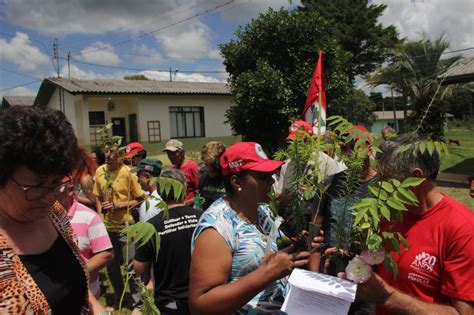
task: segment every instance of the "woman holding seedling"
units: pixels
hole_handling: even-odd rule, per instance
[[[309,252],[293,252],[292,246],[278,252],[276,241],[269,236],[274,223],[274,219],[268,206],[261,204],[270,202],[268,195],[274,181],[271,174],[284,162],[269,160],[259,144],[252,142],[241,142],[230,146],[221,157],[220,161],[227,195],[213,203],[202,215],[194,232],[192,247],[193,251],[191,264],[189,300],[192,311],[197,314],[245,314],[251,312],[265,312],[278,313],[284,299],[283,293],[286,282],[285,278],[295,268],[304,268],[308,264]],[[272,252],[266,255],[265,248],[270,240]]]

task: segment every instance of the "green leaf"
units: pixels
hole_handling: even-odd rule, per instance
[[[311,188],[306,189],[303,194],[303,198],[307,201],[312,200],[314,197],[316,193],[316,191],[315,189],[311,187]]]
[[[405,188],[408,187],[415,187],[419,185],[425,180],[424,178],[410,177],[404,180],[400,186],[401,187]]]
[[[151,245],[155,248],[156,256],[157,258],[160,246],[160,236],[153,225],[147,222],[138,222],[125,228],[120,232],[125,235],[127,239],[137,245],[137,248],[139,248],[151,241]]]
[[[377,249],[381,247],[382,239],[378,234],[372,234],[369,239],[367,245],[370,250]]]
[[[412,145],[413,144],[405,144],[407,145],[403,145],[397,148],[394,153],[397,154],[399,154],[407,151],[411,149]]]
[[[389,253],[387,253],[385,254],[384,265],[386,270],[388,271],[392,271],[394,278],[395,279],[398,275],[398,266],[397,264]]]
[[[381,184],[382,188],[389,193],[393,193],[394,191],[394,189],[391,183],[384,181],[382,181]]]
[[[441,142],[440,143],[443,149],[443,151],[448,157],[449,155],[449,149],[447,145],[445,144],[447,143]]]
[[[423,141],[419,143],[418,146],[418,150],[422,155],[425,152],[426,148],[426,142]]]
[[[357,226],[362,219],[365,215],[367,212],[369,208],[367,206],[366,208],[362,208],[357,211],[354,216],[355,216],[354,219],[353,226]]]
[[[369,186],[369,190],[371,193],[373,195],[377,197],[381,200],[387,200],[388,196],[387,192],[385,190],[377,188],[373,186]]]
[[[375,207],[371,207],[370,206],[369,211],[373,219],[374,225],[376,227],[378,227],[379,221],[378,209]]]
[[[394,209],[402,211],[406,211],[407,210],[403,203],[396,199],[393,196],[387,199],[387,205]]]
[[[443,147],[439,141],[435,141],[434,143],[436,150],[440,156],[443,154]]]
[[[402,244],[406,251],[407,249],[408,251],[408,244],[406,239],[399,233],[397,233],[398,238],[399,240]]]
[[[380,211],[383,217],[387,219],[389,222],[390,220],[390,211],[385,205],[381,205],[383,206],[380,206]]]
[[[402,187],[400,187],[399,186],[398,191],[402,196],[412,203],[409,204],[418,204],[418,200],[416,196],[412,191]]]
[[[430,142],[427,142],[427,146],[428,152],[430,155],[433,155],[434,149],[435,151],[435,146],[433,142],[432,141],[428,141]]]
[[[364,222],[363,224],[362,222],[361,229],[369,229],[371,227],[370,223],[366,222]]]
[[[401,185],[400,181],[396,179],[392,179],[392,183],[395,187],[399,187]]]
[[[354,209],[358,209],[362,208],[369,207],[376,202],[376,199],[372,198],[364,198],[354,203],[355,204],[351,207]]]
[[[382,232],[382,236],[386,239],[389,239],[394,238],[394,233],[390,232]]]
[[[147,211],[148,211],[150,207],[150,203],[148,199],[145,201],[146,212]]]

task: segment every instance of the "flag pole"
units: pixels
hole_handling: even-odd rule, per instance
[[[319,91],[318,96],[319,97],[318,104],[318,135],[321,135],[321,125],[322,107],[322,95],[321,91]]]

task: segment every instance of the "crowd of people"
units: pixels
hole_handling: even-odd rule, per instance
[[[168,168],[159,160],[148,157],[145,147],[139,142],[129,143],[123,151],[117,144],[89,152],[79,146],[71,125],[59,110],[34,107],[12,107],[0,113],[0,313],[105,314],[119,308],[125,286],[123,265],[127,273],[132,314],[141,314],[144,303],[140,288],[140,282],[153,291],[155,304],[162,314],[284,314],[281,310],[288,288],[287,278],[296,267],[324,273],[331,263],[322,258],[337,246],[334,236],[338,218],[337,212],[346,202],[338,193],[347,168],[340,160],[323,152],[318,156],[329,185],[317,221],[323,225],[323,232],[311,239],[306,249],[296,248],[293,244],[280,250],[271,234],[277,218],[269,205],[272,188],[280,202],[280,214],[285,215],[289,201],[296,196],[290,184],[294,166],[292,160],[278,161],[269,159],[262,147],[256,142],[238,142],[227,147],[221,142],[212,141],[203,146],[201,152],[202,172],[196,162],[186,156],[183,143],[174,139],[168,140],[163,149],[172,165]],[[395,278],[382,267],[376,268],[371,278],[358,286],[357,300],[351,307],[349,314],[474,314],[474,281],[469,280],[474,268],[474,213],[464,205],[437,190],[435,183],[440,164],[439,155],[409,150],[395,154],[397,148],[414,140],[405,136],[395,137],[388,130],[378,158],[378,169],[373,168],[368,154],[364,159],[357,187],[351,194],[350,203],[368,195],[368,186],[380,178],[403,179],[414,176],[425,180],[412,190],[419,203],[409,207],[401,223],[385,228],[405,235],[409,249],[390,253],[398,265],[399,275]],[[160,249],[151,241],[138,247],[120,231],[139,221],[151,223],[160,236]],[[113,304],[105,306],[97,301],[102,295],[99,273],[105,267],[114,293]],[[309,124],[298,120],[291,124],[287,141],[293,141],[297,137],[312,136]],[[179,182],[185,193],[175,192],[175,186],[160,191],[157,177]],[[341,147],[340,153],[351,157],[357,138]],[[315,216],[312,202],[303,205],[308,216]],[[345,218],[349,230],[353,215],[348,211]],[[368,132],[359,125],[358,132]]]

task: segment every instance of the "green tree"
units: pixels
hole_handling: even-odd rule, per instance
[[[300,10],[286,11],[282,9],[278,11],[270,9],[246,26],[237,28],[236,39],[220,46],[226,69],[230,76],[229,81],[234,104],[227,113],[227,118],[235,132],[242,135],[244,140],[260,142],[267,150],[273,151],[283,144],[291,119],[301,117],[309,85],[320,49],[325,52],[324,62],[327,96],[329,104],[334,98],[343,99],[351,89],[346,74],[350,55],[341,50],[334,39],[326,32],[327,22],[314,11],[304,12]]]
[[[134,75],[124,76],[123,80],[150,80],[149,78],[142,74],[138,74],[140,75]]]
[[[456,119],[462,119],[466,116],[474,115],[474,91],[467,89],[460,88],[453,91],[452,96],[445,99],[445,106],[447,113],[453,114]]]
[[[331,115],[337,115],[342,116],[354,124],[359,125],[363,125],[368,126],[372,124],[375,120],[376,116],[372,113],[376,108],[375,103],[362,91],[358,89],[354,89],[351,96],[344,100],[336,100],[330,104],[328,111],[330,111]]]
[[[408,128],[421,134],[429,136],[435,140],[444,138],[445,107],[442,101],[451,94],[453,90],[459,87],[454,85],[442,86],[442,76],[451,65],[461,57],[457,56],[445,59],[441,58],[450,45],[443,35],[431,41],[424,33],[420,39],[406,42],[400,45],[394,52],[394,58],[388,66],[377,69],[375,73],[367,78],[368,82],[375,86],[386,84],[406,97],[410,97],[413,111],[408,118]]]
[[[385,27],[377,20],[383,13],[387,6],[384,4],[374,4],[367,0],[301,0],[303,5],[302,10],[316,11],[321,16],[325,18],[329,23],[327,30],[332,36],[334,36],[343,49],[351,54],[351,66],[348,70],[348,78],[352,83],[356,75],[365,75],[371,72],[385,61],[390,54],[390,51],[400,42],[396,28],[392,25]]]

